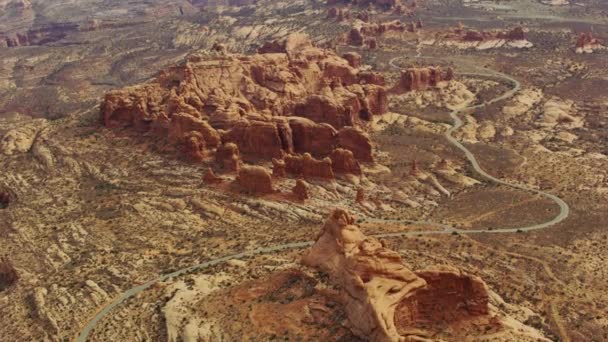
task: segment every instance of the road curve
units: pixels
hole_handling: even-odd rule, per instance
[[[473,153],[451,135],[463,125],[463,121],[459,116],[462,112],[481,108],[487,105],[510,98],[521,89],[521,85],[518,81],[503,73],[486,69],[488,73],[462,73],[458,75],[467,76],[477,76],[504,79],[513,85],[512,89],[493,99],[478,105],[466,107],[454,110],[450,114],[454,124],[445,134],[446,139],[463,152],[475,171],[480,176],[490,182],[537,194],[554,201],[559,207],[560,212],[551,220],[529,226],[514,228],[501,228],[489,227],[485,229],[469,230],[456,229],[448,225],[433,222],[408,220],[369,219],[364,222],[386,222],[432,226],[442,228],[441,230],[426,230],[379,234],[371,235],[377,238],[389,238],[428,235],[467,234],[489,233],[493,234],[521,232],[544,229],[565,220],[569,214],[569,207],[567,203],[555,195],[521,185],[509,183],[492,176],[482,169]],[[124,292],[100,310],[95,315],[83,328],[74,340],[78,342],[86,342],[95,326],[113,309],[117,307],[128,299],[146,290],[156,283],[165,281],[171,278],[219,264],[223,263],[229,260],[249,257],[259,254],[273,253],[285,250],[305,248],[313,245],[314,241],[304,241],[285,244],[257,249],[226,256],[195,265],[170,273],[162,275],[145,283],[132,288]],[[390,60],[389,64],[394,68],[400,69],[394,62],[404,57],[397,57]],[[433,58],[417,56],[414,58]]]

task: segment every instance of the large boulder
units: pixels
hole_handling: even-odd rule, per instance
[[[235,143],[225,143],[218,148],[215,156],[216,162],[223,170],[231,172],[238,172],[240,165],[240,157],[238,147]]]
[[[337,132],[337,146],[347,150],[351,151],[356,159],[363,162],[373,162],[374,160],[372,154],[372,144],[368,135],[360,129],[353,127],[346,127]]]
[[[287,155],[285,158],[286,172],[290,174],[307,179],[313,178],[330,180],[335,178],[333,171],[331,159],[327,157],[323,159],[316,159],[306,152],[304,155]]]
[[[330,157],[332,164],[332,168],[335,174],[349,174],[360,175],[362,174],[361,167],[359,163],[354,157],[353,153],[349,150],[338,148],[331,153]]]
[[[264,195],[274,193],[270,171],[263,167],[259,166],[242,166],[238,172],[237,181],[241,189],[251,194],[258,195]]]

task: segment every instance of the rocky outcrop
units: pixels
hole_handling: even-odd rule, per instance
[[[281,159],[274,159],[273,157],[272,162],[273,166],[272,167],[272,176],[276,178],[278,178],[285,177],[287,174],[285,161]]]
[[[495,39],[516,40],[526,40],[526,35],[525,31],[523,27],[518,26],[512,29],[505,31],[485,31],[469,30],[463,31],[462,36],[462,40],[467,41],[482,41]]]
[[[347,174],[360,175],[362,174],[361,167],[359,163],[354,157],[353,152],[352,151],[340,148],[336,148],[330,156],[332,163],[332,169],[335,174]]]
[[[186,135],[184,149],[186,155],[191,161],[200,162],[204,160],[206,152],[205,140],[203,136],[200,132],[192,131]]]
[[[233,143],[224,143],[217,149],[215,157],[216,163],[224,170],[230,172],[238,172],[240,165],[240,161],[239,150],[237,145]]]
[[[289,155],[285,157],[285,164],[287,173],[298,177],[302,177],[306,179],[324,179],[329,180],[335,178],[332,167],[332,160],[328,157],[321,159],[317,159],[313,157],[308,153],[301,155]]]
[[[586,53],[592,53],[598,50],[606,49],[602,44],[601,40],[598,39],[593,36],[593,33],[589,32],[585,33],[586,32],[579,34],[575,47],[575,52],[579,54]]]
[[[358,188],[356,193],[355,200],[356,203],[362,203],[366,200],[365,191],[362,187]]]
[[[360,68],[362,65],[362,59],[361,55],[355,52],[347,52],[349,53],[345,53],[342,57],[347,60],[350,66],[354,68]]]
[[[337,146],[344,149],[351,151],[356,159],[363,162],[373,162],[372,149],[372,144],[368,135],[360,129],[352,127],[345,127],[337,133]]]
[[[319,156],[326,156],[330,154],[334,147],[336,142],[337,130],[329,124],[318,124],[311,120],[303,118],[294,117],[290,119],[289,123],[293,136],[293,140],[294,152],[299,153],[310,153]]]
[[[330,281],[346,292],[345,308],[350,330],[361,338],[373,341],[400,341],[407,340],[413,332],[417,334],[431,322],[442,327],[468,318],[488,315],[488,290],[484,282],[478,277],[473,277],[453,268],[432,268],[415,273],[406,267],[399,254],[384,247],[382,243],[376,239],[365,236],[354,223],[354,219],[344,210],[336,209],[327,220],[314,245],[303,257],[303,264],[313,267],[329,275]]]
[[[248,56],[232,55],[192,56],[184,64],[167,68],[149,83],[108,92],[101,106],[101,117],[107,127],[129,126],[141,131],[152,132],[173,144],[181,144],[192,159],[200,160],[223,144],[231,143],[236,145],[244,160],[279,158],[292,153],[307,153],[320,157],[328,157],[337,145],[337,131],[348,126],[355,126],[388,109],[387,91],[384,87],[385,80],[378,74],[359,70],[360,56],[348,55],[348,59],[339,57],[333,52],[316,48],[304,34],[293,34],[284,39],[266,44],[259,49],[260,53]],[[354,150],[355,158],[360,154]]]
[[[395,322],[395,310],[400,302],[426,286],[426,282],[404,265],[399,254],[384,248],[378,240],[365,236],[354,223],[354,219],[345,211],[338,209],[331,214],[312,248],[303,258],[303,264],[316,268],[328,274],[332,282],[341,287],[347,294],[346,311],[350,329],[358,336],[373,341],[398,341],[400,337]]]
[[[435,88],[441,81],[448,81],[452,79],[454,74],[450,67],[447,71],[443,71],[440,67],[426,67],[424,68],[409,68],[401,71],[401,74],[399,82],[392,90],[396,92],[404,92],[416,90],[426,90],[430,88]]]
[[[209,185],[214,184],[218,184],[224,182],[223,178],[218,176],[214,173],[213,169],[209,168],[203,177],[203,179],[204,183]]]
[[[300,201],[304,201],[310,198],[309,191],[309,187],[307,183],[303,180],[299,178],[296,182],[296,184],[292,190],[292,193],[296,199]]]
[[[527,30],[520,26],[507,30],[482,30],[466,29],[461,23],[457,27],[444,34],[442,38],[438,40],[441,45],[451,46],[464,49],[474,48],[478,50],[485,50],[504,47],[517,48],[528,48],[533,47],[533,44],[527,40],[526,34]]]
[[[349,32],[347,38],[347,44],[353,46],[362,46],[364,42],[364,38],[359,28],[352,28]]]
[[[432,267],[415,273],[427,282],[426,287],[416,291],[415,295],[399,303],[395,315],[397,328],[404,332],[408,329],[436,324],[443,322],[457,322],[489,314],[489,296],[487,287],[481,278],[466,274],[455,268],[443,266],[444,267]],[[440,306],[441,310],[436,309]]]
[[[237,123],[228,131],[222,135],[222,140],[226,143],[234,143],[244,155],[255,156],[267,158],[281,158],[284,153],[282,141],[277,125],[272,122],[242,120]]]
[[[13,264],[7,257],[2,257],[0,260],[0,292],[1,292],[8,288],[12,286],[18,281],[19,277],[18,273]]]
[[[272,179],[270,173],[266,168],[259,166],[244,166],[238,171],[237,182],[241,189],[248,193],[255,195],[263,195],[270,194],[275,192],[272,185]]]

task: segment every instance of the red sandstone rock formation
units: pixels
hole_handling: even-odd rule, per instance
[[[361,67],[362,63],[362,59],[361,55],[355,52],[347,52],[349,53],[345,53],[342,57],[348,61],[349,65],[353,68],[357,68]]]
[[[107,93],[101,107],[101,117],[107,127],[130,126],[143,131],[151,131],[175,144],[182,144],[190,156],[197,160],[204,156],[204,151],[216,149],[223,143],[234,143],[244,158],[280,158],[286,154],[307,152],[320,157],[328,156],[337,144],[335,130],[347,126],[356,126],[362,121],[387,110],[388,102],[383,78],[377,74],[360,71],[352,65],[361,64],[353,54],[349,60],[337,56],[332,52],[314,47],[304,35],[296,34],[279,41],[268,43],[259,49],[263,53],[250,56],[234,55],[207,57],[192,56],[182,65],[171,67],[163,71],[152,82]],[[297,116],[309,118],[311,122]],[[353,150],[356,157],[360,154]]]
[[[10,260],[6,257],[2,257],[0,260],[0,292],[12,286],[19,280],[19,276],[14,266]]]
[[[410,175],[414,176],[418,176],[420,173],[420,172],[417,161],[415,159],[412,163],[412,166],[410,171]]]
[[[440,67],[427,67],[425,68],[409,68],[401,71],[400,81],[393,90],[397,92],[417,90],[425,90],[436,87],[439,82],[452,80],[454,76],[453,70],[450,69],[446,72],[442,71]]]
[[[11,197],[9,193],[4,191],[0,191],[0,209],[4,209],[8,207],[9,206],[11,201]]]
[[[354,224],[354,220],[346,211],[337,209],[333,212],[320,233],[315,244],[303,258],[303,264],[316,268],[328,274],[332,282],[341,287],[348,294],[346,306],[350,329],[357,335],[371,341],[398,341],[400,336],[395,325],[395,309],[402,300],[412,295],[417,289],[424,288],[426,282],[404,266],[398,253],[388,250],[376,239],[366,237]]]
[[[577,48],[581,48],[587,45],[591,44],[596,40],[591,32],[587,33],[584,32],[580,34],[577,40],[576,45]]]
[[[580,34],[577,40],[575,47],[575,51],[578,53],[592,53],[594,50],[603,48],[602,41],[594,37],[592,32],[585,32]]]
[[[368,38],[370,39],[366,40],[367,47],[371,50],[377,49],[378,48],[378,44],[376,38]]]
[[[272,161],[273,166],[272,169],[272,173],[273,177],[278,178],[285,177],[287,174],[285,161],[281,159],[277,159],[273,158]]]
[[[240,159],[238,147],[235,143],[227,143],[222,145],[217,149],[215,157],[216,161],[222,169],[231,172],[238,172],[240,165]]]
[[[371,141],[367,134],[358,128],[350,127],[346,127],[337,132],[337,146],[347,150],[351,151],[356,159],[363,162],[373,162],[372,149]]]
[[[215,174],[211,168],[208,168],[208,169],[204,176],[203,175],[203,180],[205,184],[218,184],[224,182],[224,179],[216,175]]]
[[[275,192],[272,186],[272,181],[270,173],[266,168],[259,166],[242,166],[238,172],[237,181],[241,189],[251,194],[258,195],[265,195]]]
[[[459,23],[459,26],[452,30],[452,33],[448,34],[448,38],[455,38],[459,40],[473,42],[479,42],[487,40],[502,39],[510,41],[525,40],[526,38],[526,32],[524,28],[520,26],[514,28],[506,31],[493,31],[465,30],[463,23]]]
[[[344,8],[343,8],[332,7],[328,9],[327,15],[327,19],[333,19],[337,22],[341,22],[345,20],[347,20],[351,18],[351,13],[348,9]]]
[[[485,38],[483,33],[479,31],[471,30],[470,30],[466,32],[463,38],[464,41],[483,41]]]
[[[354,219],[344,210],[336,209],[325,224],[314,245],[303,258],[303,264],[316,268],[328,274],[331,282],[338,286],[346,292],[345,307],[350,329],[357,335],[367,340],[376,341],[402,341],[417,337],[409,334],[427,326],[429,322],[445,326],[468,318],[488,315],[488,291],[486,285],[480,278],[467,275],[458,270],[445,268],[433,268],[416,273],[409,270],[403,262],[399,254],[386,248],[375,238],[366,237],[354,223]],[[426,326],[418,326],[424,322]]]
[[[365,201],[365,192],[363,188],[358,188],[357,190],[355,199],[356,203],[361,203]]]
[[[275,123],[271,122],[257,121],[241,120],[233,125],[233,127],[222,135],[222,140],[226,143],[234,143],[243,154],[248,155],[270,158],[281,158],[285,152],[282,147],[283,145],[278,127]]]
[[[347,39],[347,41],[348,45],[355,46],[362,46],[364,41],[364,38],[359,28],[352,28],[349,33]]]
[[[496,38],[501,38],[509,40],[524,40],[526,39],[526,35],[523,27],[519,26],[505,32],[499,32],[496,36],[498,37]]]
[[[396,309],[395,315],[398,332],[404,333],[413,327],[426,327],[440,324],[444,322],[454,322],[463,321],[473,317],[489,315],[489,299],[487,286],[481,278],[466,274],[457,269],[449,267],[439,267],[435,266],[415,273],[427,282],[427,286],[419,290],[412,296],[400,302]],[[442,310],[436,310],[439,305]]]
[[[361,167],[359,163],[354,157],[353,152],[352,151],[340,148],[336,148],[330,156],[332,163],[332,169],[335,174],[349,174],[360,175],[362,174]]]
[[[309,187],[307,183],[303,180],[299,178],[296,182],[296,184],[293,189],[292,192],[296,199],[300,201],[304,201],[310,198],[309,193]]]
[[[0,32],[0,48],[5,47],[14,47],[38,45],[42,45],[58,41],[66,37],[68,34],[78,32],[79,28],[78,24],[70,23],[54,23],[33,28],[26,31],[6,33]]]
[[[306,153],[303,155],[289,155],[285,157],[286,173],[307,179],[315,178],[328,180],[335,178],[332,167],[332,160],[328,157],[320,160],[313,157],[310,154]]]
[[[258,49],[258,52],[262,54],[267,53],[285,53],[290,54],[309,49],[313,47],[311,42],[306,34],[298,33],[294,33],[282,39],[268,42]]]
[[[206,154],[205,140],[204,140],[203,136],[200,132],[192,131],[186,135],[184,150],[187,157],[192,161],[199,162],[203,161]]]
[[[313,153],[318,156],[325,156],[330,154],[335,143],[337,132],[331,125],[325,124],[317,124],[310,120],[302,118],[294,117],[290,119],[290,126],[292,130],[294,146],[294,152],[299,153]]]

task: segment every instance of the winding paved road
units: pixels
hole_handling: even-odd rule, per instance
[[[446,139],[463,152],[475,171],[483,178],[490,182],[537,194],[549,199],[556,203],[559,207],[560,211],[557,216],[548,221],[529,226],[514,228],[501,228],[489,227],[485,229],[471,230],[463,230],[454,228],[448,225],[424,221],[403,220],[371,219],[365,222],[389,222],[433,226],[443,230],[428,230],[377,234],[372,236],[379,238],[387,238],[439,234],[451,234],[455,233],[464,234],[493,233],[491,234],[522,232],[543,229],[559,223],[569,216],[569,206],[561,199],[555,195],[521,185],[511,183],[498,179],[487,173],[481,168],[475,156],[464,145],[454,138],[452,134],[464,124],[459,116],[462,112],[481,108],[487,105],[510,98],[521,89],[521,85],[518,81],[503,73],[486,69],[488,73],[462,73],[458,75],[467,76],[498,78],[509,82],[513,85],[512,89],[493,99],[478,105],[456,109],[449,114],[453,120],[453,125],[445,134]],[[305,241],[273,246],[226,256],[195,265],[167,274],[162,275],[145,283],[127,290],[103,308],[89,321],[76,338],[76,342],[86,342],[92,331],[100,321],[112,310],[128,299],[146,290],[156,283],[165,281],[171,278],[226,262],[232,259],[239,259],[260,254],[264,254],[293,249],[305,248],[312,245],[314,241]],[[393,68],[400,69],[394,62],[404,57],[395,57],[389,63]],[[414,58],[433,58],[417,56]]]

